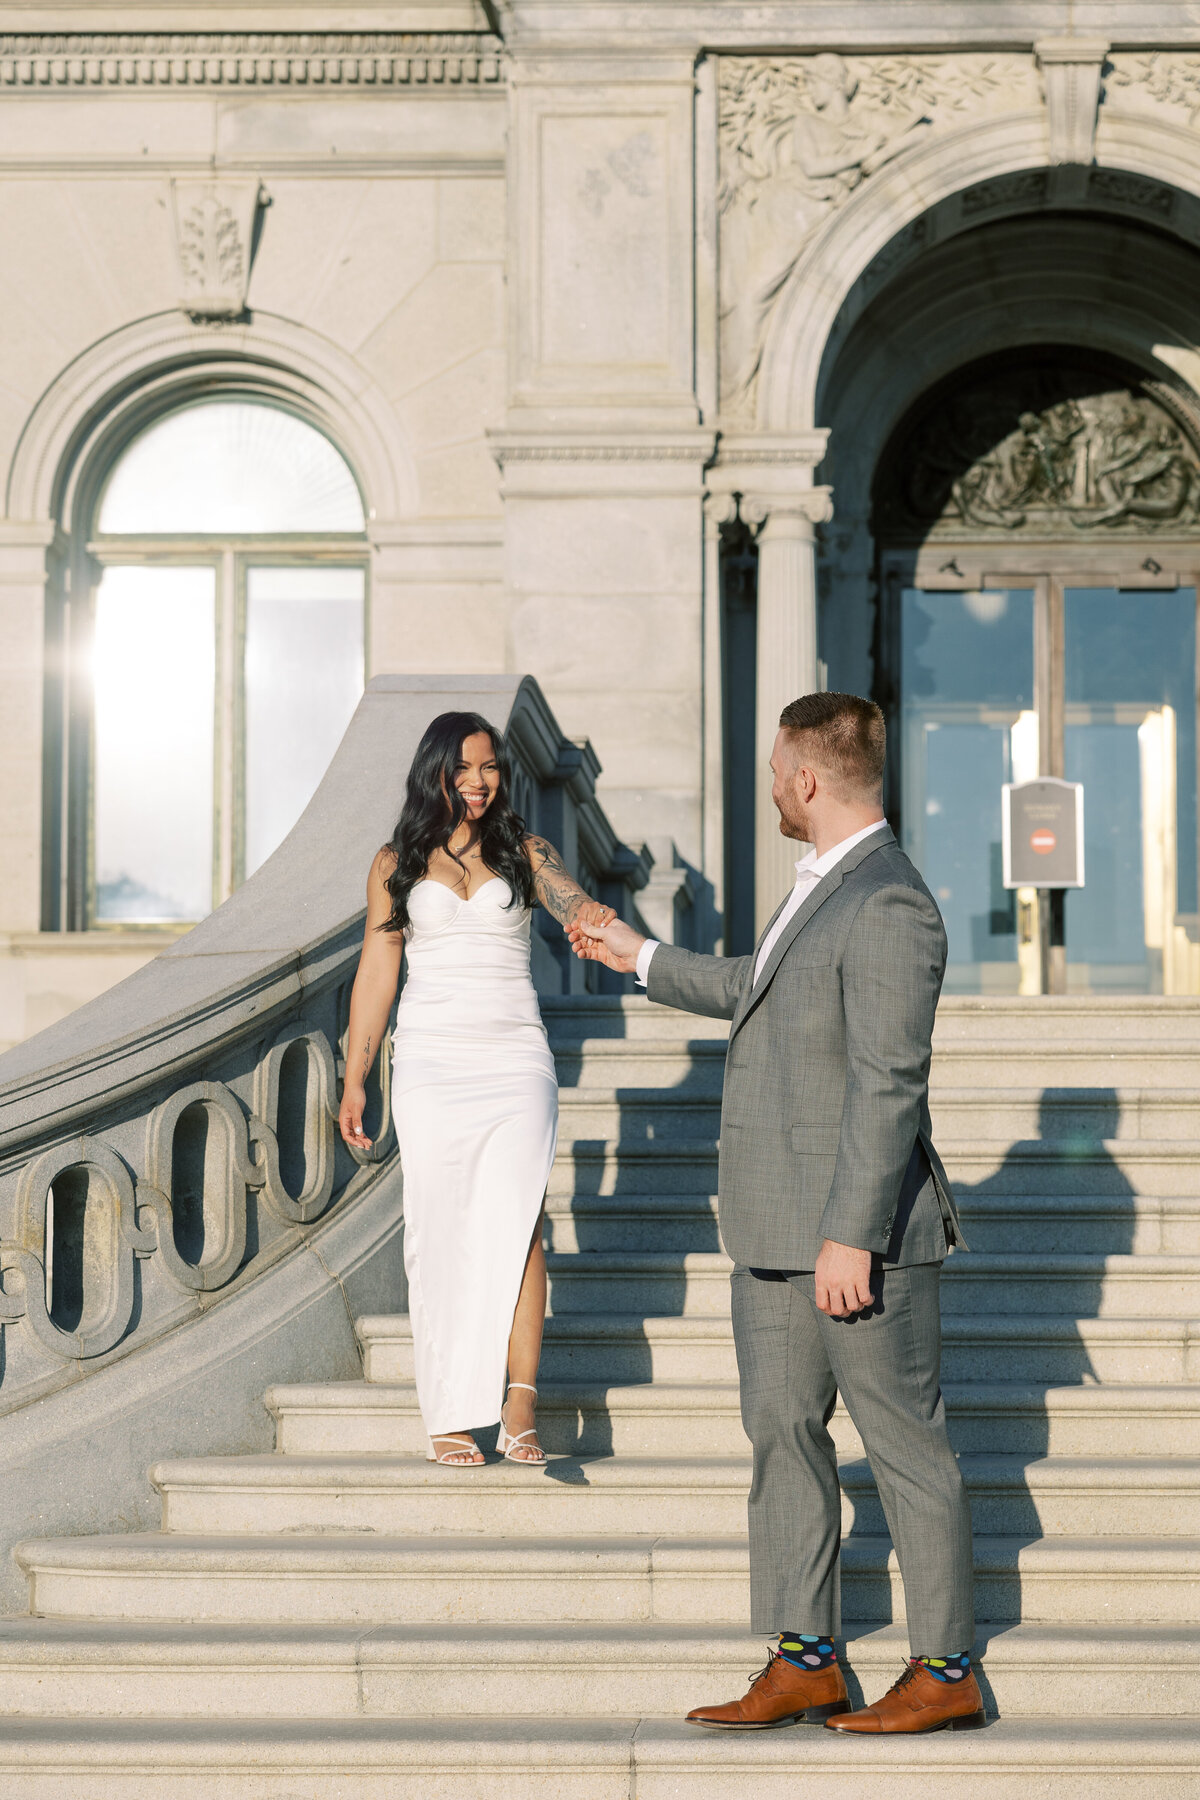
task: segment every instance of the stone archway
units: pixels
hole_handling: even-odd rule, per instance
[[[7,518],[23,521],[53,521],[68,532],[94,489],[94,470],[111,458],[119,444],[157,413],[167,411],[204,386],[220,384],[255,392],[292,408],[326,431],[355,470],[372,521],[393,521],[418,512],[415,461],[390,408],[362,367],[328,340],[288,321],[260,314],[252,322],[220,327],[193,325],[174,312],[143,320],[101,341],[70,363],[44,394],[26,422],[7,475],[5,494]]]
[[[883,291],[934,252],[994,221],[1067,212],[1146,220],[1182,244],[1200,244],[1200,175],[1190,93],[1195,72],[1169,55],[1109,54],[1104,42],[1080,39],[1041,43],[1035,51],[899,57],[724,58],[721,77],[722,445],[711,487],[743,496],[744,515],[760,523],[758,752],[768,748],[780,704],[818,679],[815,525],[834,512],[841,542],[843,502],[822,388],[832,356]],[[788,878],[790,858],[764,803],[758,823],[756,861],[760,919]],[[1163,334],[1185,379],[1200,337],[1176,326]],[[829,444],[834,493],[814,481]]]

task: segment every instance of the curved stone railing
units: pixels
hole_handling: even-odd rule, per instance
[[[368,1101],[369,1152],[349,1152],[336,1130],[349,999],[361,939],[366,869],[393,827],[409,759],[428,720],[447,708],[480,710],[508,733],[518,804],[532,827],[555,841],[583,883],[630,915],[633,893],[647,881],[648,859],[621,845],[595,799],[595,755],[563,737],[535,683],[515,677],[381,677],[370,684],[319,790],[283,846],[226,904],[141,971],[0,1059],[0,1445],[9,1474],[11,1531],[102,1528],[116,1517],[135,1525],[146,1460],[170,1449],[254,1448],[267,1429],[257,1398],[267,1380],[354,1374],[353,1313],[401,1303],[399,1173],[390,1118],[387,1051],[378,1060]],[[568,957],[558,928],[535,936],[534,973],[540,991],[560,994],[598,972]]]

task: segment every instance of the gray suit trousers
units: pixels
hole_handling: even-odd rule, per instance
[[[911,1654],[935,1656],[967,1650],[974,1644],[972,1539],[969,1500],[947,1434],[940,1386],[939,1262],[875,1270],[875,1307],[850,1319],[833,1319],[816,1309],[813,1273],[735,1267],[732,1278],[732,1316],[741,1387],[742,1418],[755,1455],[748,1507],[753,1631],[828,1634],[840,1631],[839,1560],[841,1505],[835,1450],[828,1426],[839,1391],[862,1439],[872,1470],[903,1578]]]

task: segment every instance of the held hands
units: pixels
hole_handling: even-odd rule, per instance
[[[825,1240],[818,1255],[815,1271],[815,1297],[818,1310],[833,1318],[844,1318],[870,1307],[874,1303],[871,1288],[872,1256],[870,1251]]]
[[[598,927],[605,926],[618,918],[615,910],[598,901],[588,900],[579,905],[568,929],[568,936],[573,927],[584,925]]]
[[[636,969],[638,955],[646,939],[630,926],[610,914],[610,922],[592,922],[584,920],[582,910],[566,931],[575,954],[582,959],[598,961],[618,973],[633,973]]]
[[[354,1085],[347,1081],[344,1086],[343,1096],[339,1113],[339,1128],[344,1141],[350,1149],[370,1150],[372,1141],[365,1136],[362,1126],[362,1118],[366,1100],[365,1089],[360,1085]]]

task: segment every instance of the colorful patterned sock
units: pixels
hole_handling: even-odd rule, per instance
[[[959,1653],[944,1657],[914,1657],[909,1660],[924,1667],[935,1679],[946,1682],[960,1682],[970,1671],[971,1660],[969,1653]]]
[[[785,1632],[780,1635],[779,1653],[782,1658],[797,1667],[809,1671],[816,1671],[830,1667],[837,1662],[837,1653],[831,1637],[800,1634]]]

